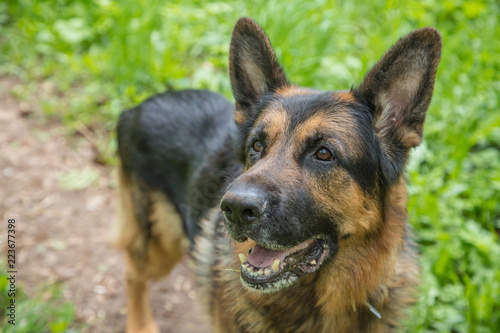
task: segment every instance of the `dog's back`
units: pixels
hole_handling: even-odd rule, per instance
[[[425,28],[414,31],[397,42],[366,75],[361,85],[348,91],[320,91],[298,87],[288,81],[265,32],[250,18],[241,18],[234,27],[230,48],[230,78],[235,99],[234,126],[231,105],[221,97],[210,92],[190,91],[168,93],[151,99],[121,117],[118,133],[120,159],[119,178],[120,217],[118,240],[127,254],[128,332],[157,332],[146,293],[146,281],[164,276],[180,260],[186,235],[193,240],[194,266],[201,283],[203,299],[216,330],[226,332],[395,332],[405,309],[414,302],[413,293],[418,281],[419,265],[406,218],[407,201],[404,170],[411,149],[421,144],[426,110],[430,102],[441,49],[441,38],[435,29]]]
[[[146,281],[166,275],[182,257],[183,248],[192,240],[199,230],[198,222],[208,209],[217,205],[226,183],[241,171],[241,165],[236,163],[232,143],[236,127],[232,118],[234,106],[222,96],[213,92],[196,90],[186,90],[166,93],[152,97],[138,106],[123,113],[120,118],[117,135],[119,152],[118,183],[118,206],[119,216],[115,236],[117,245],[123,248],[126,254],[127,299],[128,315],[127,332],[157,332],[147,295]]]
[[[149,191],[160,191],[170,199],[182,217],[188,238],[192,239],[196,231],[196,222],[206,211],[207,207],[214,207],[220,198],[220,190],[229,175],[226,171],[237,171],[237,167],[227,164],[235,160],[231,141],[236,129],[232,117],[235,107],[221,95],[209,91],[193,90],[169,92],[153,97],[136,107],[125,112],[121,115],[118,127],[118,144],[122,170],[141,183]],[[227,170],[228,166],[234,170]]]

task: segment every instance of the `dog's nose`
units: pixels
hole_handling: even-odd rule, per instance
[[[243,186],[232,188],[226,192],[221,201],[220,207],[228,222],[240,225],[247,225],[259,219],[265,212],[267,208],[267,201],[265,192],[255,187]]]

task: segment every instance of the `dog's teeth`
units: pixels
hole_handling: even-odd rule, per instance
[[[316,265],[317,261],[316,263],[316,260],[312,260],[310,263],[310,264],[315,265]]]
[[[240,252],[239,257],[241,264],[242,264],[247,261],[247,256],[241,253]]]
[[[257,275],[259,276],[263,276],[264,272],[262,269],[261,269],[257,271]]]
[[[271,274],[271,270],[268,268],[267,267],[264,271],[264,275],[268,276],[269,275]]]
[[[276,272],[279,270],[280,265],[280,261],[279,259],[275,259],[272,264],[271,267],[275,273]]]
[[[255,273],[252,267],[248,264],[243,264],[242,266],[246,272],[250,275],[255,276]]]

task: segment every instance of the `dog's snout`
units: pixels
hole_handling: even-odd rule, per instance
[[[228,222],[240,225],[247,225],[259,219],[265,212],[267,208],[267,202],[265,192],[257,188],[245,186],[240,186],[229,190],[222,199],[220,207]]]

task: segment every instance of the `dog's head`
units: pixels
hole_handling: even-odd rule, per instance
[[[246,171],[229,186],[221,202],[226,227],[231,237],[240,242],[250,239],[256,242],[247,253],[240,255],[242,263],[242,280],[247,287],[265,291],[274,291],[292,285],[303,276],[309,276],[321,269],[326,263],[335,264],[336,254],[348,238],[365,239],[376,236],[384,223],[384,202],[389,190],[402,179],[409,149],[419,145],[422,139],[425,114],[431,99],[435,75],[440,56],[441,40],[438,32],[430,27],[416,30],[397,42],[366,75],[364,81],[358,88],[347,91],[322,91],[300,88],[289,83],[265,33],[252,19],[242,18],[235,24],[230,49],[230,77],[236,103],[235,120],[239,127],[240,138],[238,152]]]

